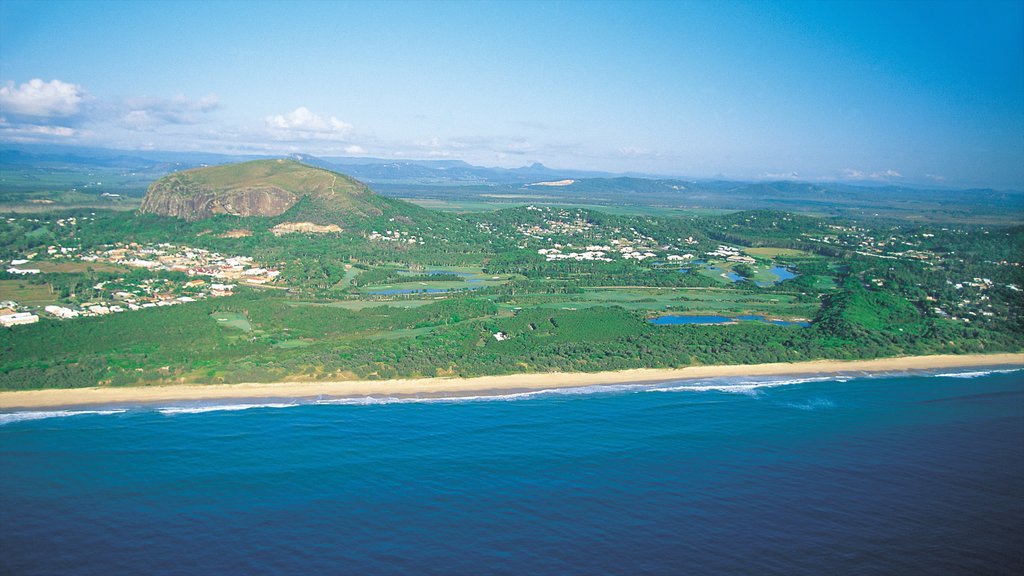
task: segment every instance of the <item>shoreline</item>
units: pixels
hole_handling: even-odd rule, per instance
[[[776,376],[824,376],[854,373],[876,373],[935,370],[954,368],[987,368],[1024,366],[1024,353],[916,356],[860,360],[821,360],[793,363],[693,366],[675,369],[635,369],[594,373],[576,372],[533,373],[465,378],[430,378],[385,380],[301,381],[264,383],[163,385],[147,387],[98,387],[0,392],[0,410],[36,410],[46,408],[74,408],[186,401],[334,398],[353,398],[373,396],[432,397],[453,397],[477,395],[488,392],[497,393],[525,392],[561,388],[618,384],[648,384],[710,378]]]

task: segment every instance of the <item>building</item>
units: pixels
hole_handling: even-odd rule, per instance
[[[29,324],[35,323],[39,321],[39,317],[34,314],[26,312],[21,313],[17,313],[0,316],[0,325],[7,327],[18,325]]]
[[[44,308],[45,311],[59,318],[66,319],[74,318],[78,316],[79,312],[75,310],[59,306],[49,305]]]

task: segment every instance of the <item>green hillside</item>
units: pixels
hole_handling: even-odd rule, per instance
[[[348,224],[354,220],[376,217],[391,211],[418,210],[409,204],[379,196],[362,183],[345,175],[290,160],[262,160],[187,170],[162,177],[150,186],[139,212],[176,217],[191,221],[199,220],[222,214],[247,217],[254,216],[273,217],[278,216],[323,224]]]

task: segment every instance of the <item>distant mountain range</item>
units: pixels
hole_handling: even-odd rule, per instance
[[[874,215],[880,211],[895,216],[914,218],[917,213],[927,213],[952,222],[962,215],[982,213],[1000,215],[1004,221],[1024,212],[1024,192],[986,189],[958,190],[830,182],[694,180],[643,174],[623,174],[550,168],[538,163],[514,169],[475,166],[459,160],[399,160],[365,157],[318,157],[296,153],[287,159],[351,176],[387,196],[460,201],[464,200],[562,202],[602,204],[628,204],[665,207],[738,209],[765,208],[838,215]],[[106,190],[141,196],[149,183],[164,175],[186,169],[268,159],[266,155],[232,155],[194,152],[136,151],[32,145],[9,145],[0,151],[0,192],[8,194],[40,189],[57,174],[104,173],[125,179],[107,178]],[[558,186],[540,185],[555,182]]]

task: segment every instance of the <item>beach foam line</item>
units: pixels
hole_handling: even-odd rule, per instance
[[[522,391],[496,392],[492,394],[436,396],[370,396],[331,398],[318,399],[314,404],[323,405],[371,405],[394,404],[459,403],[502,401],[515,401],[526,400],[540,397],[585,395],[598,394],[609,394],[643,390],[651,385],[642,384],[612,384],[608,385],[595,385]]]
[[[712,381],[690,382],[682,381],[678,384],[648,388],[647,392],[701,392],[714,391],[730,393],[750,393],[759,389],[826,381],[847,382],[850,378],[846,376],[816,376],[818,377],[753,380],[743,380],[736,382],[728,382],[716,383]]]
[[[87,415],[109,415],[125,413],[128,409],[121,409],[117,410],[68,410],[46,411],[24,411],[9,413],[0,413],[0,425],[10,424],[17,422],[37,420],[53,418],[60,418]]]
[[[1010,369],[998,369],[974,371],[937,373],[933,375],[937,377],[962,378],[976,378],[986,376],[993,374],[1001,374],[1018,372],[1024,369],[1024,368],[1014,368]]]
[[[157,411],[165,415],[192,414],[198,414],[210,412],[227,411],[237,411],[261,408],[272,409],[290,408],[305,405],[301,403],[245,403],[243,404],[210,405],[194,406],[174,406],[158,408]]]

